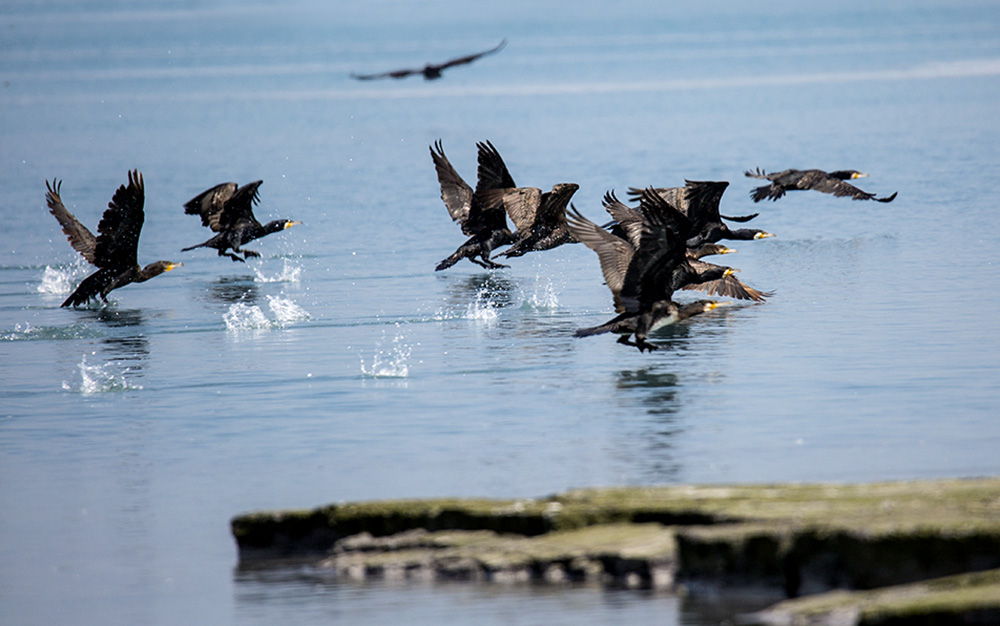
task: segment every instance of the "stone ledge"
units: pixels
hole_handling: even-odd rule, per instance
[[[243,564],[292,555],[313,555],[319,566],[348,578],[420,578],[502,582],[594,583],[669,589],[705,586],[782,589],[789,597],[827,592],[832,589],[871,590],[956,575],[982,571],[1000,568],[1000,478],[863,484],[684,486],[640,488],[583,489],[535,500],[444,499],[391,501],[331,505],[312,510],[246,514],[231,520]],[[945,605],[971,621],[1000,607],[1000,593],[972,607],[957,600],[976,596],[969,582],[960,594],[935,590],[932,602],[929,587],[916,585],[891,598],[909,598],[919,614],[941,620]],[[985,586],[987,596],[996,591],[995,583]],[[924,623],[910,616],[900,623]],[[837,619],[850,612],[830,612]],[[786,623],[840,623],[792,621]]]

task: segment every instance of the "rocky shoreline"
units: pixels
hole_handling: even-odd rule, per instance
[[[386,501],[337,504],[304,511],[257,512],[236,517],[230,522],[243,564],[293,556],[311,559],[316,566],[350,579],[376,578],[484,581],[494,583],[581,583],[674,590],[766,588],[792,598],[746,619],[765,624],[1000,623],[1000,478],[890,483],[688,486],[584,489],[532,500],[441,499]]]

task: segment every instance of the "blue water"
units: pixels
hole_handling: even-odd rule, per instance
[[[33,2],[13,0],[0,19],[0,624],[156,624],[499,623],[715,622],[728,611],[720,601],[652,593],[535,587],[344,583],[307,569],[240,569],[227,522],[238,512],[364,499],[436,496],[535,497],[580,486],[765,481],[859,481],[985,475],[1000,473],[1000,278],[996,214],[1000,171],[1000,10],[994,2],[848,2],[819,7],[793,2],[474,3],[379,0],[339,8],[318,2]],[[684,178],[731,181],[721,207],[726,214],[762,213],[753,223],[778,237],[739,244],[730,261],[749,285],[776,293],[766,304],[729,306],[658,334],[659,352],[643,355],[608,336],[574,339],[571,332],[613,316],[595,254],[579,245],[526,256],[491,274],[465,261],[441,274],[432,269],[464,240],[441,203],[427,147],[438,138],[462,176],[474,178],[476,141],[491,139],[521,185],[580,184],[573,204],[597,221],[606,190],[683,183]],[[45,181],[59,177],[66,206],[93,229],[112,193],[132,167],[144,172],[147,202],[139,260],[177,259],[186,265],[151,282],[115,291],[107,308],[60,309],[67,292],[88,272],[44,207]],[[305,224],[250,245],[263,257],[240,266],[204,250],[178,251],[209,236],[181,205],[211,184],[263,179],[258,217],[299,219]],[[775,203],[753,205],[744,169],[853,168],[872,173],[858,186],[897,201],[880,205],[798,191]],[[395,69],[486,49],[507,38],[505,50],[435,81],[355,82],[347,74]]]

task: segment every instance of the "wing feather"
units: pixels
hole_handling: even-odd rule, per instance
[[[46,197],[47,203],[51,213],[57,220],[72,247],[83,256],[86,261],[95,264],[95,252],[97,240],[94,234],[88,229],[72,214],[66,208],[60,197],[61,181],[54,180],[50,183],[46,181],[47,190]]]

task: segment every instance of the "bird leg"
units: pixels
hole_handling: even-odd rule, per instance
[[[262,256],[258,252],[251,250],[244,249],[238,251],[243,253],[245,258],[255,257],[259,257]]]
[[[219,250],[218,253],[219,256],[227,256],[231,258],[235,262],[245,262],[245,260],[237,255],[232,253],[225,252],[224,250]]]
[[[622,335],[616,342],[626,345],[632,346],[638,348],[642,353],[644,350],[653,351],[660,348],[656,345],[647,341],[643,338],[637,337],[635,342],[629,341],[628,335]]]
[[[510,266],[492,261],[489,257],[489,252],[485,252],[481,254],[482,261],[478,260],[474,257],[470,255],[469,259],[485,268],[490,269],[506,268]]]

